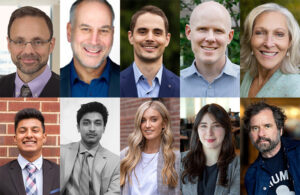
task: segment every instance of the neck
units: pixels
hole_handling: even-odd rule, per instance
[[[275,156],[280,150],[281,146],[281,142],[279,142],[276,147],[272,150],[268,152],[261,153],[264,158],[271,158]]]
[[[86,142],[85,144],[83,140],[81,140],[82,145],[88,150],[90,150],[96,147],[98,146],[96,145],[100,144],[98,142],[91,145],[87,145]]]
[[[161,141],[160,137],[159,139],[151,140],[146,140],[145,148],[144,148],[143,152],[146,153],[157,153],[159,151],[161,142]]]
[[[220,152],[220,148],[216,149],[210,149],[203,147],[204,153],[206,157],[206,164],[207,166],[211,166],[217,163],[219,156]]]
[[[32,74],[26,74],[22,72],[18,69],[17,68],[17,73],[20,79],[25,83],[27,83],[33,80],[41,74],[43,73],[46,67],[46,65],[43,67],[38,71]]]
[[[258,68],[258,77],[257,75],[258,82],[258,86],[262,86],[260,88],[269,80],[274,73],[278,70],[279,66],[276,67],[272,69],[266,69],[259,65]]]
[[[221,73],[224,67],[226,62],[226,58],[224,54],[224,57],[217,62],[218,63],[211,64],[207,64],[201,63],[201,61],[196,59],[196,66],[197,70],[209,83],[213,82],[216,77]]]
[[[88,84],[94,79],[99,78],[102,74],[106,65],[107,59],[105,59],[101,65],[97,68],[90,68],[82,66],[77,60],[76,58],[72,58],[74,59],[74,66],[77,74],[80,79],[81,80]]]
[[[32,162],[36,161],[42,154],[40,151],[38,154],[33,154],[21,153],[21,154],[27,161]]]
[[[152,81],[155,77],[162,65],[162,57],[155,61],[148,62],[140,60],[139,58],[135,57],[135,62],[137,66],[140,71],[144,76],[147,80],[150,86],[152,86]]]

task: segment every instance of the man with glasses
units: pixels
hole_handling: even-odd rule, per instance
[[[60,92],[61,97],[120,97],[120,67],[113,62],[108,56],[110,52],[113,42],[114,28],[113,24],[114,18],[114,13],[110,4],[105,0],[77,0],[72,4],[70,11],[70,20],[67,26],[67,36],[73,52],[73,58],[71,62],[61,69],[61,87]]]
[[[49,54],[53,51],[55,43],[55,38],[53,38],[53,26],[50,18],[42,11],[36,8],[28,6],[24,6],[14,11],[11,16],[8,26],[8,35],[7,39],[8,43],[8,49],[11,54],[11,58],[17,69],[16,73],[13,73],[5,76],[0,79],[0,97],[59,97],[59,76],[50,70],[49,66],[47,65]]]

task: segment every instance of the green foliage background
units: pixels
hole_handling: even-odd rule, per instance
[[[130,66],[134,60],[133,53],[133,48],[130,44],[128,40],[128,32],[131,18],[134,13],[146,5],[154,5],[162,9],[165,13],[168,19],[169,23],[169,32],[171,33],[171,37],[169,45],[165,50],[163,58],[163,62],[166,68],[170,70],[179,76],[179,60],[180,56],[179,35],[179,11],[180,9],[179,0],[142,0],[144,1],[138,0],[122,0],[121,3],[121,20],[120,18],[121,23],[120,32],[121,62],[121,71]]]
[[[234,21],[235,25],[234,30],[234,37],[231,43],[228,47],[228,56],[231,61],[236,64],[240,64],[240,37],[239,39],[240,31],[239,21],[240,19],[240,13],[234,11],[233,7],[239,7],[239,0],[216,0],[216,2],[218,2],[226,7]],[[184,17],[180,18],[180,48],[183,66],[180,67],[180,69],[183,69],[189,66],[190,66],[194,59],[194,56],[191,47],[190,41],[186,38],[185,33],[185,25],[189,23],[189,16]],[[181,0],[180,5],[181,9],[185,8],[192,12],[193,8],[197,5],[201,3],[201,0],[195,0],[185,1]]]

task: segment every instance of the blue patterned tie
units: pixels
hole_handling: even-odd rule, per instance
[[[28,163],[25,168],[28,172],[28,177],[26,179],[25,183],[25,187],[26,195],[37,195],[37,188],[35,174],[34,174],[37,169],[32,163]]]

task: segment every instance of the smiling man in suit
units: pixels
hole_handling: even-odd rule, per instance
[[[15,117],[15,133],[14,140],[20,153],[17,159],[10,162],[1,167],[0,168],[0,194],[3,195],[44,195],[46,194],[59,195],[59,166],[48,160],[42,158],[42,147],[46,142],[46,135],[43,115],[37,110],[31,108],[27,108],[18,112]]]
[[[119,168],[120,164],[120,158],[116,155],[101,146],[99,142],[105,130],[106,124],[107,124],[108,112],[105,106],[98,102],[91,102],[86,104],[82,104],[77,113],[77,127],[81,137],[81,141],[63,145],[61,147],[61,191],[63,195],[80,194],[99,195],[103,195],[120,194],[120,180],[119,182],[120,172]]]

